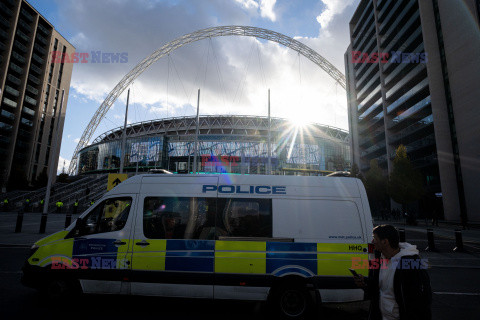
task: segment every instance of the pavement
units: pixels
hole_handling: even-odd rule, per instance
[[[39,233],[41,213],[24,213],[22,228],[21,233],[15,233],[17,214],[16,212],[0,212],[0,246],[7,247],[29,247],[34,243],[40,239],[63,229],[65,225],[66,213],[54,213],[48,214],[47,219],[46,231],[43,235]],[[72,223],[80,215],[77,214],[72,216]]]

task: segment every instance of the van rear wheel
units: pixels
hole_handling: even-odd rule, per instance
[[[312,303],[308,292],[305,287],[299,286],[285,286],[274,290],[272,298],[272,307],[274,307],[273,311],[277,313],[282,319],[305,319],[309,313]]]

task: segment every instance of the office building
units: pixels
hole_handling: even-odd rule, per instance
[[[480,0],[362,0],[350,22],[350,44],[345,55],[349,120],[351,134],[352,160],[364,172],[368,171],[371,159],[376,159],[385,172],[391,172],[396,148],[401,144],[406,146],[408,155],[413,164],[422,173],[427,193],[419,203],[417,209],[419,216],[431,216],[434,209],[443,211],[444,219],[451,221],[461,221],[462,217],[474,222],[480,222],[480,201],[477,184],[480,179],[480,131],[477,126],[480,121],[480,33],[479,28]]]
[[[53,26],[26,1],[0,0],[0,155],[0,187],[5,188],[9,179],[16,182],[26,179],[31,184],[44,169],[47,173],[51,157],[55,158],[55,169],[57,165],[63,128],[73,65],[69,63],[54,63],[51,58],[51,52],[60,52],[70,55],[76,50],[70,43],[55,30]],[[51,152],[52,144],[57,128],[58,121],[59,139],[55,153]],[[65,90],[63,108],[60,115],[61,91]]]

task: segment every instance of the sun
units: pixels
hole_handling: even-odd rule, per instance
[[[302,128],[306,127],[310,122],[311,124],[311,119],[308,118],[308,115],[304,114],[303,114],[299,112],[298,114],[290,114],[289,118],[288,116],[288,121],[290,122],[292,126],[298,128]]]

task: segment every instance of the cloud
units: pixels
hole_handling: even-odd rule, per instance
[[[70,40],[78,52],[128,52],[127,63],[105,64],[75,64],[71,84],[71,92],[81,106],[77,110],[83,117],[82,130],[86,127],[90,118],[109,93],[125,75],[147,56],[176,38],[203,28],[224,25],[236,25],[259,26],[292,36],[319,53],[344,73],[343,55],[349,43],[349,30],[348,25],[358,0],[337,1],[325,0],[312,5],[310,1],[303,3],[302,11],[296,11],[299,5],[288,2],[242,0],[232,1],[148,1],[144,0],[108,2],[109,8],[105,9],[105,3],[93,0],[66,0],[58,2],[60,19],[64,19],[63,24],[73,29]],[[283,117],[302,116],[314,122],[348,129],[345,91],[322,70],[308,59],[279,44],[249,37],[225,37],[221,36],[191,43],[174,50],[154,63],[139,76],[130,87],[129,121],[136,122],[165,117],[196,115],[197,92],[200,88],[200,114],[220,114],[267,115],[267,90],[271,90],[272,116]],[[123,123],[115,112],[123,115],[126,99],[126,91],[120,95],[95,133],[92,138]],[[79,116],[70,116],[66,119],[80,124]],[[82,133],[70,131],[70,135],[78,137]],[[302,28],[307,21],[310,25],[308,31]],[[310,13],[306,21],[305,12]]]
[[[257,12],[259,11],[262,18],[267,18],[272,21],[274,22],[276,19],[276,15],[274,11],[274,7],[276,3],[276,0],[261,0],[257,1],[253,0],[235,0],[236,2],[240,4],[246,9],[252,12]]]
[[[334,16],[342,13],[347,7],[352,5],[355,0],[321,0],[325,6],[325,10],[321,14],[317,16],[317,21],[321,26],[322,28],[326,29],[334,18]]]
[[[262,18],[263,17],[268,18],[272,21],[276,21],[276,16],[273,10],[276,2],[276,0],[261,0],[260,9]]]
[[[80,142],[80,138],[75,138],[73,141],[78,144]]]

